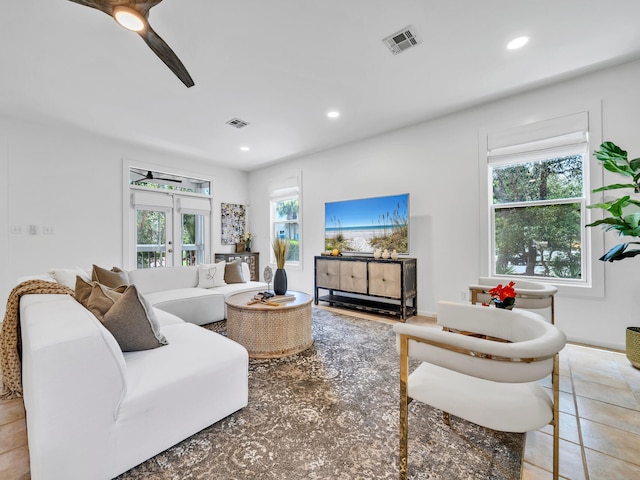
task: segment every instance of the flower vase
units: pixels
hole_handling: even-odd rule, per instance
[[[494,300],[494,303],[496,307],[497,308],[509,310],[512,310],[514,306],[514,303],[508,304],[498,300]]]
[[[245,251],[247,252],[251,252],[251,242],[249,241],[245,241]]]
[[[277,268],[275,274],[273,282],[274,292],[277,295],[284,295],[287,290],[287,278],[285,269],[281,268]]]

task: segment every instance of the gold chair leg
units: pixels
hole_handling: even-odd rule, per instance
[[[401,334],[400,339],[400,429],[399,462],[399,480],[407,480],[408,476],[408,407],[410,400],[408,397],[408,337]]]
[[[555,354],[553,362],[552,382],[553,394],[553,473],[553,479],[558,480],[559,476],[559,380],[560,382],[559,373],[559,355]]]

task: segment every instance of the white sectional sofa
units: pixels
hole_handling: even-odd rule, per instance
[[[248,397],[248,355],[244,347],[220,335],[186,322],[171,314],[154,308],[162,332],[169,344],[148,350],[123,353],[114,337],[92,313],[69,295],[23,295],[20,304],[22,340],[23,383],[32,479],[37,480],[95,480],[112,478],[247,405]],[[171,283],[163,284],[159,277],[152,280],[145,277],[141,284],[174,287]],[[193,277],[185,275],[183,281],[187,288]],[[218,309],[212,318],[223,316],[219,303]]]
[[[248,280],[243,283],[231,283],[226,285],[210,288],[198,288],[199,280],[198,271],[196,265],[191,267],[172,267],[149,269],[132,270],[128,272],[129,282],[135,285],[154,307],[176,315],[186,321],[200,325],[222,320],[226,318],[225,297],[247,291],[258,291],[267,289],[267,283]],[[245,280],[250,278],[249,268],[246,263],[242,263],[243,276]]]

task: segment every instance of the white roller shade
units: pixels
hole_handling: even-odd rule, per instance
[[[549,151],[553,150],[553,156],[561,156],[574,154],[578,151],[587,149],[589,121],[587,112],[581,112],[576,114],[560,117],[540,122],[524,125],[503,131],[487,134],[487,143],[488,147],[487,158],[488,162],[498,164],[505,161],[534,161],[549,158]]]
[[[131,195],[131,204],[135,209],[144,210],[171,211],[173,207],[173,199],[170,195],[148,192],[133,192]]]
[[[177,199],[177,207],[181,214],[209,215],[211,208],[211,200],[207,198],[189,197],[181,197]]]

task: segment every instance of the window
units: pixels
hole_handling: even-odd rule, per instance
[[[537,280],[543,279],[569,285],[584,286],[590,281],[589,236],[584,227],[586,223],[589,186],[588,175],[589,166],[588,143],[588,114],[584,112],[524,126],[487,136],[487,196],[489,228],[489,275],[497,276],[526,277]]]
[[[272,238],[280,238],[289,240],[289,248],[285,265],[296,266],[300,265],[301,253],[300,231],[301,223],[300,194],[299,195],[298,177],[294,177],[283,183],[287,186],[280,186],[280,188],[273,188],[270,193],[270,213],[272,233]],[[271,251],[271,262],[275,264],[275,259]]]
[[[584,218],[586,204],[584,182],[584,159],[586,152],[582,146],[574,154],[560,156],[552,151],[547,153],[547,158],[535,161],[512,159],[498,165],[490,164],[490,177],[492,184],[492,203],[491,207],[493,256],[492,274],[534,277],[552,277],[558,279],[580,280],[584,278],[583,266]]]

